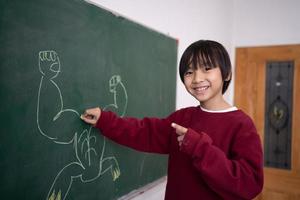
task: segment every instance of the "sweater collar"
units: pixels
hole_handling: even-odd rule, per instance
[[[200,106],[201,110],[205,112],[214,113],[224,113],[238,110],[237,107],[233,106],[227,109],[221,110],[209,110],[204,108]]]

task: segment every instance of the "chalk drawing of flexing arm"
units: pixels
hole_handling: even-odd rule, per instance
[[[64,166],[58,173],[50,187],[46,200],[51,200],[66,199],[69,192],[75,179],[79,180],[83,183],[92,182],[107,172],[110,172],[114,181],[120,176],[120,170],[117,160],[114,156],[104,157],[105,151],[106,139],[102,137],[102,142],[99,138],[98,133],[90,126],[86,125],[82,126],[79,113],[74,109],[66,109],[64,105],[62,93],[58,85],[54,80],[58,76],[61,71],[61,65],[58,54],[52,50],[48,50],[39,52],[39,69],[41,76],[38,92],[37,109],[37,126],[40,134],[57,144],[62,145],[68,145],[73,149],[76,160],[64,165]],[[123,84],[119,75],[113,75],[109,82],[110,91],[114,96],[113,103],[103,108],[108,109],[115,108],[117,113],[122,116],[126,113],[128,99],[126,89]],[[119,97],[124,100],[118,101]]]
[[[117,75],[113,75],[109,81],[109,90],[113,95],[113,99],[114,99],[113,103],[108,105],[103,108],[103,110],[109,110],[118,113],[118,115],[122,117],[125,115],[127,106],[128,98],[125,86],[124,85],[121,80],[121,76]]]

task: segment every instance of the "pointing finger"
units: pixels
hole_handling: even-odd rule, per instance
[[[187,132],[187,128],[181,126],[175,123],[172,123],[171,126],[175,129],[177,134],[179,135],[183,135]]]

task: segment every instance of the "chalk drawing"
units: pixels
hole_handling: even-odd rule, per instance
[[[96,136],[92,134],[93,127],[86,125],[86,128],[82,128],[82,125],[77,127],[71,127],[70,130],[60,129],[58,124],[70,121],[81,123],[80,114],[75,109],[65,108],[60,87],[54,80],[61,72],[61,64],[58,54],[52,50],[39,51],[38,61],[41,77],[38,91],[37,110],[36,114],[37,126],[39,133],[56,144],[61,145],[69,145],[73,150],[76,159],[72,162],[65,164],[57,174],[50,186],[46,200],[55,200],[66,199],[69,192],[75,179],[79,179],[82,183],[86,183],[94,181],[106,173],[110,172],[114,182],[121,174],[117,159],[113,156],[105,156],[106,138],[102,136]],[[113,102],[103,107],[103,110],[112,110],[116,112],[122,117],[126,114],[128,98],[125,86],[122,82],[120,75],[113,75],[109,81],[109,90],[113,95]],[[123,102],[118,102],[118,96],[122,96]],[[100,140],[96,139],[101,137],[103,143],[99,144]],[[47,97],[51,94],[51,100]]]
[[[61,191],[59,191],[56,195],[54,190],[53,192],[49,198],[48,200],[61,200]]]

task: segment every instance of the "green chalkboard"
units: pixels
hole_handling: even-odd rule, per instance
[[[80,199],[116,199],[165,175],[167,164],[167,156],[139,152],[117,144],[105,138],[95,129],[82,122],[78,116],[87,108],[99,106],[106,110],[113,110],[121,116],[131,116],[141,118],[145,116],[165,117],[175,109],[175,97],[177,45],[174,39],[83,1],[77,0],[0,0],[0,107],[0,159],[0,189],[1,199],[46,199]]]

